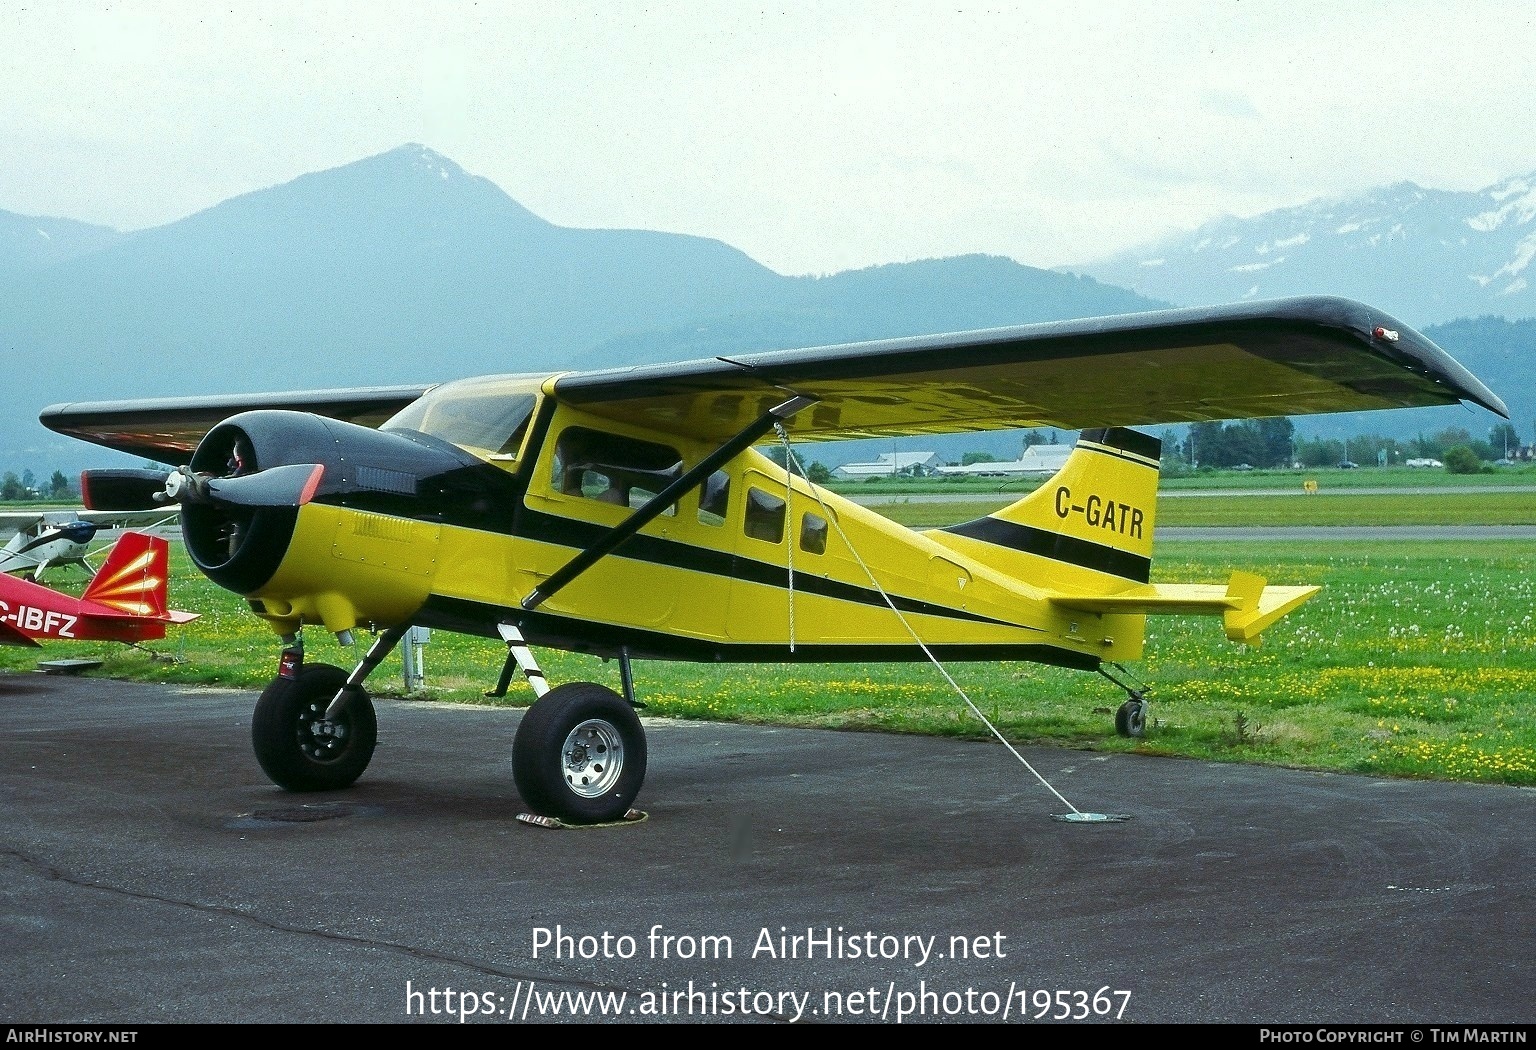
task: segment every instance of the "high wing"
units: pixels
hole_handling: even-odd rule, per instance
[[[47,513],[39,511],[26,511],[22,512],[8,512],[0,513],[0,533],[7,534],[17,532],[28,532],[48,523]]]
[[[1229,306],[1144,313],[564,375],[554,385],[560,400],[615,420],[713,437],[726,437],[790,393],[816,397],[818,404],[785,424],[804,440],[1050,426],[1065,430],[1453,404],[1467,400],[1507,417],[1505,403],[1433,342],[1385,314],[1350,299],[1303,297]]]
[[[1301,297],[1246,304],[1142,313],[559,375],[552,388],[560,401],[613,420],[715,440],[727,439],[790,395],[809,395],[817,404],[785,423],[801,440],[904,435],[1050,426],[1063,430],[1473,403],[1508,417],[1499,397],[1428,339],[1380,311],[1348,299]],[[430,388],[422,386],[54,405],[43,411],[40,421],[57,432],[157,460],[183,460],[206,431],[235,412],[258,408],[296,408],[375,427]]]
[[[237,412],[258,409],[282,409],[307,412],[375,428],[421,396],[431,385],[407,385],[235,395],[218,395],[121,401],[67,403],[50,406],[40,414],[40,421],[51,430],[134,455],[173,465],[184,463],[204,435],[215,425]]]
[[[75,521],[89,522],[103,529],[139,527],[146,528],[162,524],[174,524],[176,517],[174,507],[137,511],[96,511],[84,509],[55,509],[28,511],[0,512],[0,536],[15,532],[35,531],[41,527],[60,526]]]
[[[77,520],[89,522],[97,525],[102,529],[152,529],[159,526],[173,526],[176,522],[176,515],[171,508],[158,508],[154,510],[142,511],[98,511],[82,509],[71,512]]]

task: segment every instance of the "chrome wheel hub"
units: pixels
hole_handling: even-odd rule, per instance
[[[602,719],[590,719],[577,725],[567,736],[561,750],[564,780],[574,793],[585,798],[599,797],[612,789],[621,775],[623,764],[623,743],[620,734],[612,724]]]

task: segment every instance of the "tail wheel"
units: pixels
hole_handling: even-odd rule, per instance
[[[1116,730],[1119,735],[1132,738],[1140,738],[1144,736],[1147,704],[1144,699],[1129,699],[1122,704],[1116,714]]]
[[[642,785],[648,760],[644,731],[633,708],[614,691],[596,683],[569,683],[550,690],[529,708],[517,730],[513,750],[515,782],[526,803],[540,814],[579,824],[603,823],[620,819],[630,808]]]
[[[377,740],[376,716],[370,698],[362,688],[349,689],[342,711],[334,720],[324,717],[331,703],[348,678],[347,672],[330,664],[303,665],[295,678],[277,677],[266,688],[257,702],[252,723],[252,738],[256,756],[264,772],[276,784],[291,791],[324,791],[347,787],[359,777],[370,762]]]

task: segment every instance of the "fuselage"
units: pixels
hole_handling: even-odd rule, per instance
[[[235,418],[224,425],[251,442],[259,470],[290,462],[323,462],[326,476],[308,503],[222,518],[203,508],[184,507],[183,524],[195,561],[217,581],[236,590],[282,635],[312,623],[336,632],[408,622],[495,637],[498,622],[516,623],[533,644],[610,655],[708,660],[890,660],[923,658],[923,648],[949,659],[1025,659],[1083,668],[1140,655],[1142,616],[1072,612],[1045,601],[1046,591],[1072,575],[1032,582],[998,570],[935,534],[917,533],[795,476],[748,448],[531,611],[522,602],[577,554],[594,545],[680,475],[718,447],[663,427],[647,428],[598,416],[555,400],[539,377],[501,377],[440,387],[377,432],[324,420],[311,438],[295,440],[288,420]],[[211,438],[204,468],[223,453],[217,428]]]
[[[23,531],[16,534],[0,552],[0,573],[27,571],[37,577],[48,565],[62,563],[82,564],[90,543],[98,530],[97,524],[84,521],[74,521],[56,525],[42,525],[35,536]]]
[[[168,550],[165,539],[127,532],[114,545],[100,569],[79,598],[9,574],[0,576],[0,644],[30,644],[50,640],[72,641],[95,640],[135,643],[165,638],[167,626],[197,618],[192,614],[167,609]]]

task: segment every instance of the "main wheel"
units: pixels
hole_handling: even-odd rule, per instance
[[[617,820],[627,812],[640,789],[646,771],[647,753],[643,729],[632,707],[614,691],[596,683],[569,683],[553,688],[534,703],[524,715],[513,742],[514,780],[526,803],[538,813],[571,823],[590,824]]]
[[[339,718],[326,720],[325,712],[348,678],[347,672],[328,664],[303,665],[295,678],[275,677],[260,696],[253,715],[252,736],[255,754],[263,770],[275,784],[292,791],[318,791],[345,788],[354,782],[368,766],[377,741],[376,715],[367,693],[361,687],[350,690]]]
[[[1141,738],[1145,734],[1146,700],[1132,699],[1124,702],[1118,710],[1116,716],[1116,730],[1119,735],[1132,738]]]

